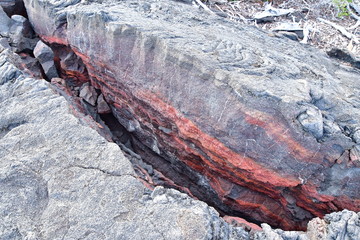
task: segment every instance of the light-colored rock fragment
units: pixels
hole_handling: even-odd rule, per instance
[[[45,44],[45,43],[40,40],[39,40],[34,50],[34,55],[39,61],[41,65],[42,66],[46,76],[50,79],[58,77],[57,69],[56,68],[54,62],[54,54],[51,48]]]
[[[97,100],[97,110],[99,114],[104,114],[111,113],[111,110],[109,106],[105,100],[103,94],[100,94]]]
[[[298,117],[298,121],[301,123],[305,130],[312,134],[315,138],[320,139],[323,135],[323,130],[324,126],[323,125],[323,120],[321,112],[319,109],[313,106],[309,106],[306,110],[305,112],[301,113]]]
[[[80,91],[80,95],[79,96],[85,100],[87,102],[93,106],[95,106],[97,99],[97,93],[94,87],[89,85],[84,85]]]
[[[11,20],[6,14],[0,5],[0,35],[6,37],[8,37],[10,28]]]

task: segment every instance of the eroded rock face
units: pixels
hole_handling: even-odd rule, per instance
[[[360,174],[358,148],[355,138],[360,115],[358,70],[344,66],[332,61],[319,51],[285,39],[273,38],[258,29],[247,26],[239,26],[205,14],[189,5],[166,1],[104,1],[100,4],[94,2],[39,0],[24,0],[32,25],[43,40],[58,47],[71,48],[87,67],[92,86],[99,88],[120,123],[135,136],[134,141],[138,151],[152,164],[166,175],[184,184],[195,196],[203,198],[224,212],[241,215],[287,229],[304,229],[308,220],[332,211],[343,209],[360,210]]]
[[[357,239],[360,233],[360,215],[346,210],[326,215],[324,219],[316,218],[309,222],[307,232],[287,231],[272,228],[267,224],[261,224],[262,228],[237,217],[225,217],[225,221],[242,227],[232,227],[219,217],[216,211],[205,204],[173,189],[158,187],[151,191],[141,184],[129,161],[115,144],[108,142],[89,127],[91,118],[86,118],[52,89],[57,84],[62,87],[67,84],[62,78],[52,78],[52,87],[46,81],[27,78],[13,63],[17,65],[23,61],[21,56],[15,55],[8,49],[0,51],[0,144],[0,239],[77,239],[81,238],[98,239],[192,239],[268,240],[281,239],[322,240],[342,238],[347,239]],[[62,90],[56,86],[57,91]]]
[[[126,159],[117,145],[106,140],[72,114],[72,108],[63,97],[56,94],[45,81],[27,78],[10,62],[17,57],[5,49],[0,54],[0,233],[0,239],[166,239],[248,239],[249,234],[240,228],[233,228],[225,223],[214,209],[177,191],[159,187],[152,191],[146,188],[138,179],[128,159]]]

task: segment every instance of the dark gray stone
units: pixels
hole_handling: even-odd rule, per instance
[[[30,22],[24,17],[20,15],[14,15],[11,17],[11,21],[10,34],[17,35],[21,35],[26,38],[33,38],[35,34],[34,33],[31,26]]]
[[[34,55],[39,61],[43,69],[45,74],[49,80],[58,77],[57,69],[56,68],[54,62],[54,54],[51,48],[44,43],[40,40],[39,40],[36,45],[35,49],[34,50]]]
[[[11,16],[15,14],[20,14],[25,15],[26,13],[26,12],[23,1],[21,0],[1,0],[0,3],[0,5],[4,10],[7,14],[9,16]]]
[[[13,15],[11,18],[10,30],[9,31],[10,44],[15,52],[22,52],[24,51],[31,52],[34,48],[38,41],[38,39],[34,39],[35,35],[29,22],[26,18],[20,15]]]

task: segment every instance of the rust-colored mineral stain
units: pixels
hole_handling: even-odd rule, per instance
[[[316,152],[309,151],[309,149],[304,148],[300,143],[293,139],[286,127],[270,116],[266,115],[253,109],[248,111],[251,112],[251,115],[245,113],[245,119],[249,124],[258,126],[264,129],[267,133],[269,135],[273,138],[276,143],[283,146],[287,146],[290,155],[291,155],[296,159],[300,159],[304,161],[315,163],[321,163],[322,159],[320,158],[316,158]]]
[[[58,38],[53,36],[42,35],[38,36],[44,41],[48,43],[55,44],[53,43],[59,44],[64,46],[68,46],[68,42],[67,39]]]
[[[269,170],[260,165],[250,158],[246,157],[234,152],[218,140],[201,131],[193,122],[183,116],[173,107],[163,101],[153,93],[139,90],[137,93],[138,97],[147,101],[164,116],[174,122],[177,127],[178,131],[177,135],[183,139],[191,139],[196,140],[201,148],[213,161],[225,166],[230,163],[232,166],[245,171],[249,173],[248,177],[252,178],[257,182],[262,182],[270,185],[282,187],[292,187],[300,184],[300,179],[293,179],[285,178],[276,173]],[[194,149],[188,147],[186,150],[190,151],[199,156],[207,163],[212,166],[210,162]],[[231,169],[231,171],[236,171],[236,169]]]
[[[242,218],[230,216],[224,216],[223,218],[227,223],[240,226],[244,226],[246,229],[246,227],[252,230],[261,231],[262,231],[262,228],[259,226],[253,223],[251,223]]]
[[[354,201],[347,197],[336,198],[318,193],[317,186],[308,183],[304,184],[294,176],[283,176],[259,164],[253,159],[230,149],[217,139],[205,133],[193,122],[164,100],[153,92],[139,88],[128,89],[126,83],[131,80],[127,75],[120,77],[108,76],[106,70],[109,66],[90,58],[73,46],[69,46],[68,40],[49,36],[40,36],[45,42],[59,44],[70,47],[82,60],[88,70],[92,85],[100,89],[113,107],[130,111],[133,117],[137,119],[143,126],[148,128],[159,137],[159,143],[163,149],[174,149],[177,157],[187,165],[209,179],[211,187],[216,191],[221,200],[238,210],[243,208],[245,213],[249,215],[253,213],[261,217],[255,219],[268,221],[279,225],[288,230],[293,229],[304,230],[306,221],[298,222],[293,221],[292,214],[287,207],[288,202],[282,195],[282,189],[288,189],[296,200],[296,205],[316,216],[322,216],[330,211],[335,211],[346,207],[355,211],[359,209],[360,201]],[[319,163],[322,159],[316,157],[316,153],[301,145],[283,123],[280,123],[265,113],[242,106],[241,113],[249,125],[261,127],[275,143],[285,146],[289,151],[289,155],[302,162]],[[231,192],[234,185],[242,186],[250,191],[243,196],[235,199],[227,197]],[[171,133],[165,133],[159,130],[157,126],[166,127],[171,125]],[[226,217],[232,221],[236,220],[240,223],[244,223],[240,218]],[[163,176],[166,181],[172,183],[170,178]],[[183,191],[191,193],[189,189],[184,187]],[[153,188],[148,183],[144,183],[149,189]],[[182,188],[176,182],[172,185]],[[259,226],[250,226],[255,229]],[[124,84],[119,88],[118,84]]]

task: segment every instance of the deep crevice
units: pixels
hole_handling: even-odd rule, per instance
[[[174,188],[204,202],[213,207],[219,212],[221,216],[229,215],[243,218],[252,223],[260,224],[261,222],[254,219],[242,213],[223,203],[225,199],[221,199],[213,189],[209,187],[209,183],[201,184],[210,181],[199,173],[196,172],[184,163],[175,159],[170,152],[163,151],[159,154],[149,147],[149,144],[143,144],[149,140],[137,132],[129,132],[118,120],[116,116],[113,112],[99,114],[97,111],[97,106],[93,106],[82,99],[81,102],[85,115],[90,115],[93,119],[104,127],[102,131],[110,131],[104,135],[109,134],[113,142],[117,143],[131,162],[138,176],[146,186],[152,189],[156,186],[163,186],[169,188]],[[88,71],[80,58],[75,55],[69,47],[56,44],[51,45],[55,55],[55,64],[58,70],[59,76],[65,80],[65,87],[68,90],[61,93],[71,94],[76,97],[79,97],[79,91],[83,85],[91,82]],[[189,161],[196,162],[197,156],[194,155]],[[98,95],[102,94],[99,88],[95,88]],[[231,202],[231,198],[226,201]],[[112,101],[107,103],[111,105]]]

